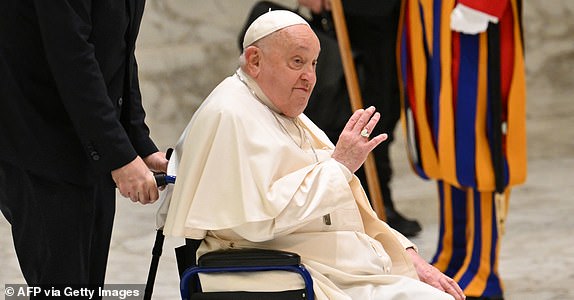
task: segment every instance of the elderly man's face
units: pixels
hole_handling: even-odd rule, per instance
[[[307,105],[311,93],[316,82],[316,74],[315,72],[317,60],[320,50],[319,40],[311,29],[305,25],[294,25],[284,29],[264,48],[260,68],[260,73],[257,81],[263,91],[280,111],[287,116],[291,117],[295,117],[302,113]]]

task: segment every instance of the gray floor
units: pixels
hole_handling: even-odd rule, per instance
[[[527,43],[528,95],[528,139],[529,174],[527,182],[512,191],[510,211],[505,235],[502,240],[500,266],[500,271],[506,285],[506,299],[517,300],[574,299],[574,240],[571,235],[574,231],[574,182],[572,173],[574,166],[574,110],[573,96],[574,88],[571,72],[574,68],[574,51],[569,41],[573,26],[572,10],[556,10],[549,12],[544,9],[546,3],[560,3],[552,1],[528,1],[534,7],[525,13],[530,22]],[[154,237],[154,214],[158,204],[143,206],[135,205],[119,196],[106,282],[114,284],[134,283],[141,284],[146,281]],[[432,182],[425,182],[413,175],[404,156],[404,148],[400,136],[393,148],[396,175],[392,185],[398,208],[407,216],[419,219],[423,226],[423,233],[413,240],[419,245],[423,257],[430,258],[436,246],[437,222],[437,208],[435,187]],[[0,216],[0,297],[4,297],[4,284],[24,283],[13,248],[9,224]],[[182,241],[170,239],[166,241],[155,286],[155,299],[176,299],[178,295],[178,279],[172,250]],[[174,134],[152,127],[152,131],[161,140],[173,140]],[[554,26],[548,29],[545,22],[553,19],[557,14],[563,22],[554,22]],[[546,44],[545,38],[554,41]],[[536,19],[532,15],[542,16]]]

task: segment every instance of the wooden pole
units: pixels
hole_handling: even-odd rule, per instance
[[[357,77],[356,70],[352,54],[342,5],[341,0],[331,0],[331,6],[335,29],[343,65],[347,88],[349,93],[351,107],[353,111],[363,108],[363,103]],[[371,202],[376,213],[379,219],[386,221],[386,215],[379,183],[377,171],[373,154],[370,152],[364,164],[364,168],[368,185]]]

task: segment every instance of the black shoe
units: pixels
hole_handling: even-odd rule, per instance
[[[396,211],[397,210],[385,208],[385,211],[387,219],[386,222],[394,229],[398,231],[406,237],[412,237],[417,235],[422,229],[418,221],[416,220],[411,220],[406,218]]]

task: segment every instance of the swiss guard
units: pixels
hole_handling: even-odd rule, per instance
[[[503,233],[511,187],[525,182],[527,164],[525,119],[526,101],[524,61],[520,0],[404,0],[399,43],[397,50],[402,80],[402,118],[412,168],[421,178],[437,180],[439,200],[439,237],[437,249],[431,263],[440,270],[457,281],[469,299],[503,299],[503,285],[498,269],[500,238]]]

